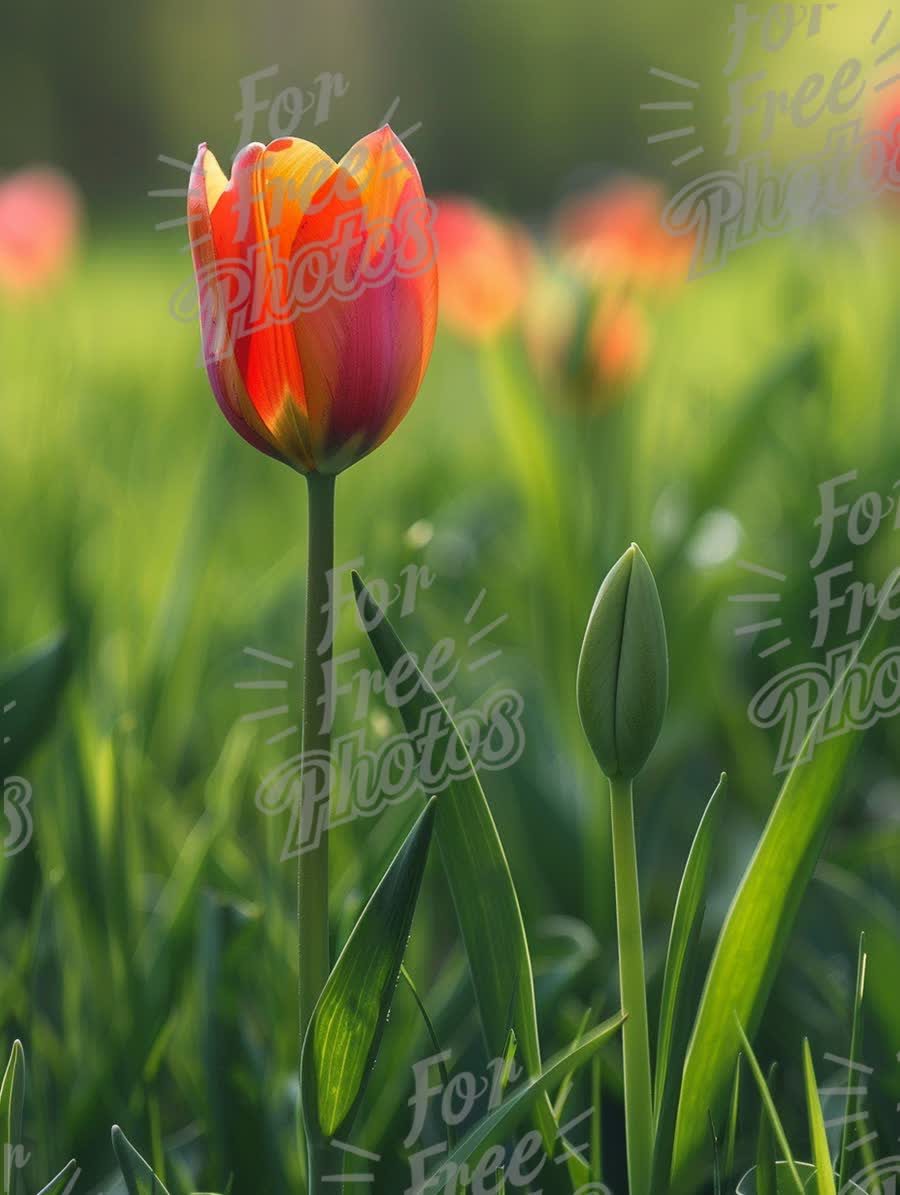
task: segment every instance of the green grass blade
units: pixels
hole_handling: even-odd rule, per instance
[[[684,870],[674,912],[665,968],[660,1010],[655,1079],[654,1112],[655,1124],[653,1170],[653,1190],[664,1188],[670,1171],[679,1092],[679,1079],[690,1032],[691,997],[698,964],[700,938],[706,906],[705,900],[715,836],[727,787],[727,777],[723,774],[707,805],[696,832]]]
[[[756,1195],[777,1195],[778,1183],[776,1165],[775,1141],[771,1123],[764,1103],[761,1103],[759,1124],[757,1136],[757,1162],[755,1175]],[[771,1092],[776,1069],[775,1063],[770,1069],[767,1088]]]
[[[861,1048],[862,1028],[862,1009],[864,997],[867,963],[866,946],[866,934],[862,932],[859,939],[858,958],[854,995],[850,1048],[848,1058],[851,1065],[856,1063]],[[851,1116],[858,1101],[858,1097],[848,1093],[846,1100],[844,1123],[842,1129],[838,1173],[838,1189],[843,1190],[847,1177]]]
[[[727,1181],[731,1184],[735,1179],[735,1162],[738,1128],[742,1055],[739,1054],[736,1062],[729,1110],[725,1165],[725,1173]]]
[[[503,1055],[510,1027],[514,1028],[526,1071],[534,1079],[542,1072],[532,968],[522,914],[509,867],[493,817],[468,753],[445,707],[417,668],[418,686],[400,710],[408,734],[416,734],[424,711],[440,711],[443,729],[456,740],[458,754],[469,762],[466,774],[455,776],[438,802],[436,836],[452,896],[472,978],[487,1051],[492,1059]],[[371,597],[358,575],[354,573],[354,584],[371,643],[386,675],[403,659],[413,660],[389,621]],[[540,1101],[537,1111],[546,1148],[551,1148],[557,1134],[548,1100]]]
[[[169,1195],[167,1189],[145,1160],[129,1141],[118,1126],[112,1126],[112,1143],[125,1183],[129,1195]]]
[[[816,1185],[817,1195],[837,1195],[833,1170],[811,1053],[808,1039],[804,1039],[803,1048],[804,1074],[810,1136],[816,1173]]]
[[[303,1047],[301,1067],[301,1086],[304,1119],[312,1145],[324,1144],[349,1124],[361,1099],[382,1038],[410,932],[432,835],[436,803],[432,800],[417,821],[358,919],[316,1005]]]
[[[737,1020],[737,1029],[752,1073],[757,1084],[764,1109],[773,1133],[789,1169],[791,1179],[799,1195],[804,1195],[804,1186],[786,1136],[783,1126],[779,1117],[770,1091],[742,1025]]]
[[[658,1136],[663,1100],[680,1002],[684,998],[686,963],[691,940],[695,937],[703,917],[710,862],[719,815],[728,782],[724,772],[707,805],[696,832],[684,871],[675,907],[666,961],[661,999],[655,1074],[654,1113]]]
[[[16,1040],[13,1045],[0,1089],[0,1160],[2,1164],[2,1195],[14,1195],[19,1183],[19,1168],[16,1162],[16,1151],[22,1144],[22,1130],[24,1099],[25,1067],[24,1052],[20,1041]]]
[[[550,1062],[540,1075],[527,1081],[474,1128],[448,1157],[411,1195],[423,1195],[442,1189],[436,1185],[436,1176],[449,1167],[461,1167],[472,1158],[508,1136],[534,1108],[542,1097],[568,1074],[575,1072],[592,1059],[601,1046],[615,1034],[624,1022],[624,1015],[620,1013],[605,1022],[592,1032],[575,1048],[563,1052]]]
[[[726,1096],[739,1047],[735,1016],[752,1033],[757,1026],[782,959],[800,902],[811,878],[837,808],[843,771],[860,732],[855,730],[820,741],[807,762],[796,762],[787,776],[755,852],[746,869],[720,933],[709,970],[686,1056],[677,1116],[672,1172],[677,1181],[696,1160],[704,1144],[703,1126],[708,1108],[717,1115]],[[809,731],[805,744],[813,745],[843,683],[840,677]],[[847,668],[855,666],[879,617],[880,609],[873,617]],[[884,593],[889,595],[893,586],[885,585]]]
[[[401,965],[400,974],[412,995],[415,1003],[424,1023],[434,1054],[444,1090],[450,1086],[450,1076],[444,1059],[445,1051],[443,1051],[435,1029],[424,1002],[418,991],[414,982],[405,965]],[[455,1134],[453,1126],[446,1118],[444,1124],[448,1146],[451,1150],[455,1144]]]
[[[60,1173],[55,1176],[46,1186],[42,1188],[38,1195],[65,1195],[74,1178],[79,1171],[75,1159],[71,1159]]]

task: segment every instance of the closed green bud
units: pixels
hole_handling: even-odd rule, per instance
[[[609,571],[599,590],[587,626],[577,673],[577,699],[581,722],[590,745],[603,772],[611,779],[631,780],[641,771],[659,736],[666,708],[668,689],[668,660],[664,619],[655,580],[646,559],[634,543]]]

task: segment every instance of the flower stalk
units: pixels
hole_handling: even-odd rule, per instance
[[[308,526],[307,595],[305,625],[302,747],[305,760],[313,753],[331,755],[331,726],[326,703],[333,665],[332,625],[330,615],[330,577],[334,562],[334,477],[314,472],[308,474]],[[321,836],[313,848],[298,855],[298,902],[300,1043],[301,1048],[317,1001],[330,972],[328,898],[329,888],[327,804],[329,799],[328,768],[323,769],[324,777],[317,787],[318,768],[304,767],[303,801],[314,799],[325,807]]]
[[[626,1115],[626,1145],[630,1195],[650,1195],[653,1137],[652,1085],[641,914],[633,810],[633,786],[630,780],[610,779],[613,851],[619,960],[621,1006],[627,1017],[623,1027],[624,1094]]]

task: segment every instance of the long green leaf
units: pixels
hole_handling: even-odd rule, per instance
[[[24,1052],[20,1041],[15,1040],[0,1088],[0,1159],[2,1163],[2,1195],[13,1195],[18,1186],[19,1174],[15,1152],[22,1144],[22,1130],[24,1099]]]
[[[475,1155],[480,1154],[508,1136],[534,1108],[541,1097],[569,1074],[574,1073],[591,1060],[599,1049],[621,1026],[626,1018],[620,1013],[605,1022],[592,1032],[577,1046],[556,1056],[538,1076],[527,1081],[469,1132],[456,1148],[419,1187],[414,1190],[413,1195],[422,1195],[442,1189],[435,1185],[438,1174],[454,1167],[461,1167]]]
[[[419,818],[358,919],[316,1005],[304,1043],[301,1066],[301,1093],[307,1133],[314,1146],[324,1145],[350,1123],[363,1094],[384,1031],[410,931],[427,858],[434,823],[435,803],[432,799]]]
[[[810,1137],[813,1150],[813,1158],[816,1169],[816,1183],[817,1195],[837,1195],[833,1170],[811,1053],[808,1040],[804,1038],[803,1049],[804,1073]]]
[[[744,874],[721,931],[711,963],[686,1056],[677,1116],[672,1172],[677,1187],[703,1149],[707,1109],[717,1115],[723,1104],[739,1049],[736,1017],[751,1034],[755,1031],[779,967],[803,895],[812,876],[838,805],[841,777],[859,731],[842,733],[815,744],[843,682],[841,676],[817,715],[798,758],[787,777],[754,854]],[[880,615],[878,610],[849,662],[848,669],[854,667]]]
[[[118,1126],[112,1126],[112,1143],[125,1183],[129,1195],[169,1195],[165,1186]]]
[[[439,732],[454,743],[458,758],[468,763],[464,774],[455,774],[437,805],[436,835],[468,960],[487,1049],[492,1058],[502,1057],[510,1028],[514,1028],[528,1076],[537,1078],[542,1072],[532,968],[521,910],[507,861],[494,820],[466,747],[445,707],[421,672],[416,667],[417,688],[400,710],[408,734],[418,734],[422,718],[430,714],[440,723]],[[416,663],[358,576],[353,573],[354,586],[367,632],[386,676],[403,659]],[[539,1101],[537,1112],[546,1149],[552,1147],[557,1133],[549,1100]]]

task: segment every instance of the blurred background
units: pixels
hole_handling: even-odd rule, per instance
[[[172,313],[192,281],[184,215],[187,165],[205,140],[225,167],[241,141],[291,134],[316,141],[335,157],[389,116],[438,202],[442,323],[422,393],[399,432],[339,482],[337,558],[391,581],[412,565],[435,575],[400,631],[421,657],[445,636],[469,659],[473,603],[494,659],[477,672],[461,666],[452,691],[461,710],[504,685],[523,694],[525,753],[512,767],[485,775],[533,945],[546,1054],[616,1006],[615,938],[605,789],[584,745],[574,701],[574,670],[590,605],[606,569],[636,539],[657,574],[670,634],[671,700],[664,736],[639,787],[637,813],[651,986],[658,993],[671,913],[691,836],[722,769],[732,786],[703,944],[708,951],[777,792],[780,729],[751,723],[753,695],[785,668],[817,666],[858,632],[839,611],[823,644],[811,643],[816,572],[850,561],[854,578],[879,586],[899,559],[893,512],[865,543],[850,541],[844,521],[816,569],[821,483],[852,472],[842,497],[896,496],[900,214],[890,193],[733,252],[718,271],[690,277],[694,239],[664,230],[665,197],[704,174],[765,152],[779,168],[822,150],[831,129],[850,120],[887,128],[900,22],[878,3],[778,6],[763,46],[765,4],[731,75],[735,12],[720,3],[361,2],[121,4],[92,0],[70,7],[44,1],[7,8],[0,54],[0,381],[2,770],[26,782],[31,800],[5,805],[9,833],[0,867],[0,1046],[22,1038],[29,1066],[27,1190],[37,1190],[73,1155],[84,1172],[77,1190],[117,1192],[108,1132],[120,1122],[174,1192],[297,1190],[293,869],[280,859],[288,820],[260,813],[258,785],[298,744],[270,741],[300,709],[306,499],[297,477],[243,444],[220,419],[200,361],[198,323]],[[863,1055],[871,1068],[869,1162],[894,1152],[900,1041],[900,733],[891,709],[869,729],[845,779],[841,813],[800,914],[758,1041],[760,1057],[781,1062],[778,1098],[792,1133],[803,1138],[799,1042],[809,1035],[823,1082],[849,1047],[859,932],[866,929],[870,954]],[[445,884],[433,861],[407,962],[454,1065],[482,1071],[472,1000]],[[385,1155],[379,1190],[401,1190],[412,1061],[433,1052],[414,1000],[402,985],[358,1138]],[[335,831],[333,922],[339,944],[419,807],[418,799]],[[796,122],[780,100],[751,114],[738,153],[727,154],[729,86],[762,70],[754,99],[821,74]],[[603,1059],[604,1177],[624,1192],[620,1067],[613,1049]],[[265,704],[239,684],[273,675],[247,647],[291,661],[288,717],[254,720]],[[859,56],[865,88],[847,109],[809,117],[848,58]],[[363,727],[370,750],[399,728],[396,714],[376,699]],[[374,666],[360,631],[345,611],[337,647]],[[738,1161],[752,1166],[757,1120],[747,1114]],[[647,140],[682,126],[695,131],[673,140]],[[693,109],[642,109],[642,103],[688,103]],[[337,731],[359,729],[346,708]]]

